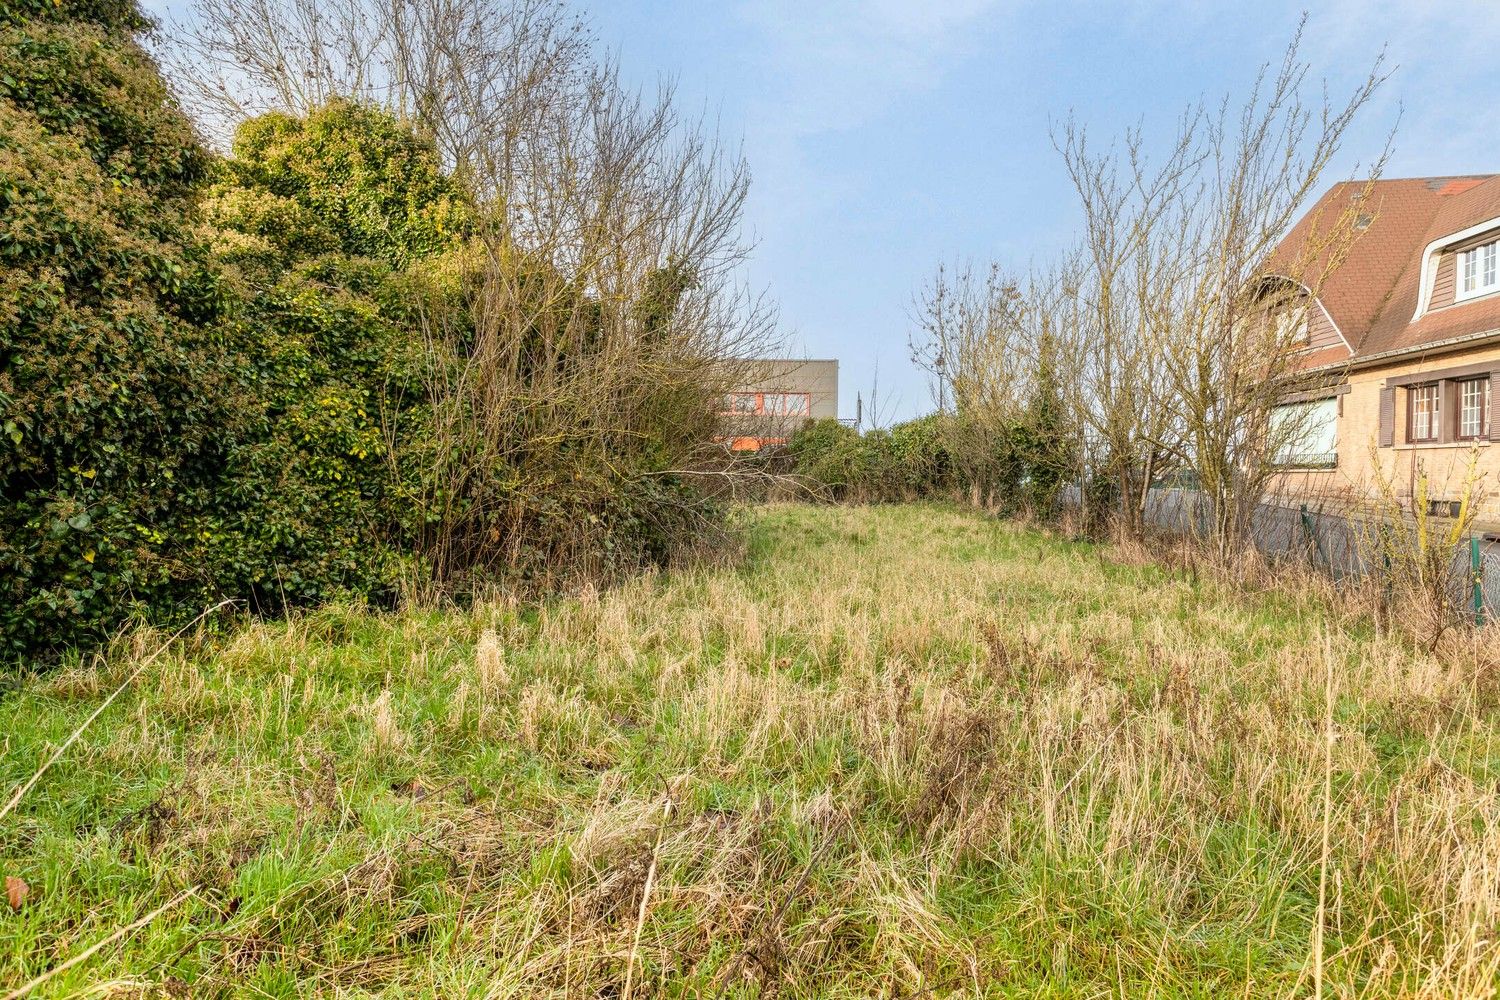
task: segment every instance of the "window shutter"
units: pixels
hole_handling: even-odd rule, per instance
[[[1487,417],[1489,425],[1489,437],[1491,441],[1500,441],[1500,368],[1491,371],[1489,380],[1490,396]]]
[[[1395,397],[1395,387],[1385,387],[1380,390],[1379,419],[1379,432],[1378,443],[1380,447],[1392,447],[1394,443]]]
[[[1460,398],[1458,382],[1450,379],[1439,383],[1438,440],[1444,443],[1450,443],[1455,440],[1460,406]]]

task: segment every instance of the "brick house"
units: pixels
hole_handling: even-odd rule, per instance
[[[726,396],[723,409],[721,431],[716,440],[734,451],[756,451],[785,444],[796,430],[813,420],[838,418],[838,361],[829,359],[747,359],[739,363],[742,368],[737,387]]]
[[[1321,220],[1337,217],[1355,201],[1355,236],[1342,263],[1328,274],[1306,314],[1307,327],[1299,366],[1317,388],[1286,399],[1282,416],[1296,415],[1304,430],[1278,485],[1284,493],[1368,496],[1378,470],[1409,502],[1419,470],[1426,473],[1435,513],[1443,513],[1460,492],[1473,457],[1488,499],[1480,514],[1480,528],[1500,528],[1500,424],[1493,416],[1500,403],[1500,175],[1348,182],[1330,189],[1287,236],[1277,253],[1294,254]]]

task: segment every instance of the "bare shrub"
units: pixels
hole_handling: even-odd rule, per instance
[[[1246,543],[1252,516],[1306,428],[1293,420],[1274,422],[1271,415],[1292,394],[1309,387],[1299,354],[1308,311],[1328,276],[1342,264],[1359,232],[1365,196],[1383,168],[1384,154],[1370,165],[1364,185],[1339,212],[1305,223],[1297,237],[1282,243],[1292,223],[1317,188],[1350,127],[1384,80],[1381,59],[1342,104],[1303,97],[1310,65],[1300,57],[1300,28],[1275,72],[1264,72],[1236,115],[1225,104],[1188,131],[1204,169],[1203,183],[1178,202],[1158,238],[1180,244],[1164,283],[1154,283],[1147,291],[1166,304],[1159,351],[1166,369],[1170,400],[1182,432],[1180,458],[1211,505],[1210,539],[1221,559]]]
[[[937,378],[939,397],[951,385],[954,414],[938,413],[935,453],[942,470],[913,479],[919,487],[940,482],[956,497],[984,509],[1050,517],[1058,486],[1070,476],[1084,441],[1072,377],[1076,369],[1067,359],[1062,327],[1068,284],[1055,273],[1035,273],[1023,279],[1014,278],[993,264],[985,270],[939,268],[917,295],[913,316],[918,328],[911,344],[915,361]]]
[[[1070,470],[1081,520],[1097,530],[1106,511],[1118,536],[1141,537],[1153,485],[1171,477],[1187,482],[1207,500],[1201,532],[1216,558],[1228,565],[1248,543],[1252,517],[1308,431],[1307,416],[1286,405],[1338,375],[1314,382],[1302,373],[1308,312],[1329,274],[1339,267],[1374,209],[1364,200],[1385,159],[1379,155],[1347,202],[1288,231],[1320,184],[1354,122],[1385,80],[1381,58],[1342,101],[1308,93],[1310,65],[1302,56],[1300,27],[1278,64],[1266,66],[1243,103],[1188,108],[1161,156],[1152,158],[1141,129],[1128,130],[1117,144],[1099,147],[1081,124],[1069,119],[1054,132],[1054,140],[1084,212],[1083,236],[1075,249],[1025,282],[962,270],[951,280],[943,270],[919,299],[920,357],[941,377],[951,371],[958,425],[974,428],[977,441],[994,440],[993,426],[1020,413],[1048,382],[1062,415],[1040,426]]]
[[[1460,479],[1459,498],[1451,517],[1438,517],[1431,508],[1431,480],[1425,468],[1415,469],[1410,498],[1399,493],[1394,473],[1384,473],[1378,455],[1371,456],[1376,475],[1376,498],[1358,523],[1364,559],[1380,593],[1380,610],[1385,621],[1396,621],[1432,652],[1451,631],[1473,623],[1465,606],[1470,587],[1474,585],[1467,571],[1467,549],[1477,513],[1485,504],[1486,488],[1478,467],[1478,450],[1471,449]],[[1400,607],[1399,617],[1392,612]]]

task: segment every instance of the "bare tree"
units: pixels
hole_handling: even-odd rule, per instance
[[[1066,268],[1034,272],[1018,280],[992,265],[980,273],[968,266],[952,270],[943,265],[918,293],[913,308],[914,333],[911,344],[914,362],[950,385],[954,413],[943,421],[944,439],[962,486],[975,504],[993,507],[998,499],[1024,502],[1045,497],[996,496],[1000,493],[1027,493],[1026,484],[1041,483],[1043,469],[1068,459],[1078,448],[1080,427],[1072,384],[1075,367],[1067,355],[1063,323],[1067,320]]]
[[[1150,484],[1180,450],[1181,426],[1168,400],[1163,338],[1184,257],[1182,244],[1171,239],[1171,212],[1185,198],[1202,159],[1193,142],[1199,115],[1184,115],[1174,144],[1160,166],[1149,164],[1139,128],[1126,133],[1122,157],[1117,150],[1092,151],[1085,130],[1069,120],[1054,138],[1084,210],[1085,227],[1081,245],[1066,270],[1068,293],[1077,300],[1069,322],[1060,323],[1074,367],[1075,401],[1101,476],[1110,484],[1117,526],[1130,535],[1138,534]]]
[[[1193,132],[1203,162],[1202,182],[1173,204],[1160,237],[1181,245],[1183,252],[1172,252],[1171,282],[1155,284],[1156,300],[1164,311],[1156,353],[1164,365],[1172,403],[1182,429],[1180,461],[1193,472],[1212,513],[1210,531],[1220,558],[1239,549],[1288,449],[1307,431],[1294,420],[1273,421],[1272,414],[1305,384],[1301,374],[1308,312],[1329,274],[1341,264],[1365,220],[1368,186],[1359,187],[1341,207],[1304,225],[1300,239],[1281,244],[1293,222],[1315,192],[1351,125],[1383,80],[1380,60],[1344,103],[1334,106],[1325,95],[1311,104],[1303,95],[1309,67],[1299,55],[1300,28],[1277,69],[1264,71],[1240,111],[1232,114],[1226,101]],[[1370,168],[1371,181],[1380,174],[1384,154]]]
[[[1354,119],[1382,81],[1381,62],[1341,105],[1304,99],[1308,66],[1299,57],[1300,28],[1277,68],[1264,70],[1242,108],[1232,113],[1227,99],[1215,111],[1193,107],[1182,116],[1173,144],[1157,165],[1147,161],[1140,129],[1127,131],[1119,149],[1091,150],[1086,133],[1070,120],[1054,139],[1084,208],[1085,232],[1073,266],[1077,318],[1058,325],[1070,338],[1066,356],[1076,361],[1077,411],[1088,428],[1086,447],[1094,468],[1111,483],[1119,525],[1131,535],[1140,532],[1152,482],[1176,468],[1190,474],[1209,504],[1206,528],[1222,558],[1238,548],[1289,450],[1308,430],[1283,403],[1307,387],[1300,378],[1308,309],[1368,218],[1362,187],[1338,210],[1303,225],[1297,239],[1282,241],[1320,182]],[[1383,156],[1373,166],[1369,177],[1378,176]]]
[[[1207,501],[1207,530],[1222,558],[1237,550],[1288,455],[1309,430],[1292,403],[1306,389],[1307,317],[1329,274],[1339,266],[1373,210],[1365,199],[1384,162],[1383,154],[1347,199],[1288,234],[1340,148],[1348,129],[1383,81],[1381,59],[1343,103],[1304,98],[1309,67],[1300,57],[1300,28],[1278,67],[1264,69],[1243,107],[1189,108],[1163,156],[1151,160],[1140,128],[1128,130],[1118,145],[1096,150],[1083,128],[1070,119],[1055,131],[1054,140],[1083,208],[1084,230],[1077,248],[1024,284],[1007,280],[993,267],[985,277],[942,269],[918,298],[916,361],[933,371],[937,356],[945,361],[961,422],[983,434],[1022,408],[1038,371],[1051,371],[1065,403],[1083,503],[1107,502],[1118,528],[1133,536],[1143,529],[1152,483],[1177,470],[1196,481]],[[1043,345],[1053,345],[1053,363],[1041,364]]]
[[[967,490],[976,503],[987,503],[995,488],[993,452],[1024,407],[1029,381],[1022,355],[1027,349],[1024,326],[1024,294],[1021,284],[993,265],[977,274],[970,265],[952,269],[943,265],[917,294],[912,311],[916,330],[911,341],[913,361],[935,379],[935,396],[942,395],[943,386],[951,387],[953,419],[945,421],[946,443],[956,462],[960,487]]]

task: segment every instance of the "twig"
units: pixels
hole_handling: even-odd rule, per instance
[[[661,844],[666,828],[666,820],[670,815],[672,800],[669,792],[665,800],[663,810],[663,823],[658,832],[642,893],[632,946],[627,962],[627,973],[621,1000],[630,1000],[632,992],[634,965],[638,951],[650,896],[656,874]]]
[[[756,938],[760,941],[767,941],[772,933],[779,933],[786,911],[794,900],[800,896],[810,881],[817,864],[834,842],[832,826],[824,829],[824,838],[812,853],[797,880],[783,896],[767,921],[756,929]],[[733,962],[727,966],[719,981],[727,986],[740,971],[747,957],[754,958],[763,973],[769,972],[761,958],[745,947],[738,952]]]
[[[198,892],[199,886],[195,886],[180,893],[165,904],[131,924],[116,931],[71,959],[33,979],[5,996],[2,1000],[17,1000],[52,978],[85,961],[100,950],[147,925],[154,919]]]
[[[1332,748],[1335,737],[1333,716],[1334,704],[1334,682],[1333,655],[1328,636],[1324,634],[1325,681],[1325,724],[1321,848],[1317,916],[1314,932],[1314,997],[1318,1000],[1323,998],[1324,946],[1324,927],[1326,916],[1327,879],[1331,845]]]

